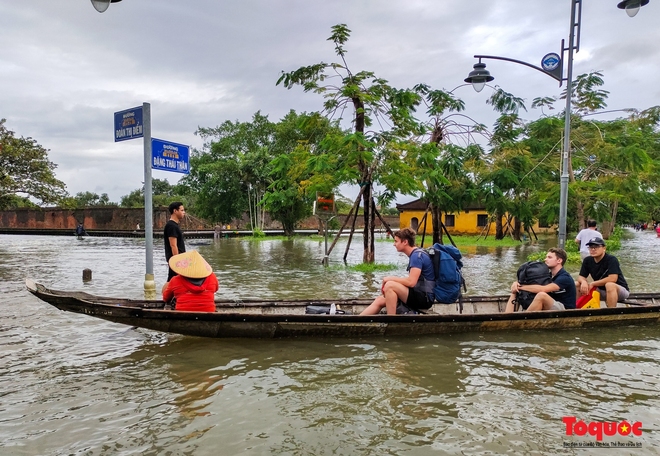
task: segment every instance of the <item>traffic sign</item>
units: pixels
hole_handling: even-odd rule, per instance
[[[115,142],[133,139],[143,137],[143,110],[142,106],[141,106],[114,113],[114,128]]]
[[[189,174],[190,169],[189,164],[189,146],[158,139],[152,137],[152,169],[161,170]]]

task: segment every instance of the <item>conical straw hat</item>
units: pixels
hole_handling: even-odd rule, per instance
[[[169,261],[169,266],[173,271],[182,276],[195,279],[208,277],[213,272],[211,267],[197,251],[193,250],[191,251],[172,256]]]

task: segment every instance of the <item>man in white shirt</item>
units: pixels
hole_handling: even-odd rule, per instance
[[[597,223],[593,220],[589,220],[587,223],[587,227],[579,232],[574,241],[579,245],[580,249],[580,255],[582,260],[590,256],[590,252],[586,242],[595,237],[603,238],[602,234],[596,230]]]

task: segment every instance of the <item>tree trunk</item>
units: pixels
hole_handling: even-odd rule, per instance
[[[374,237],[375,229],[375,213],[373,204],[371,176],[371,165],[362,160],[357,164],[361,177],[360,185],[365,186],[363,194],[364,226],[364,233],[363,240],[364,244],[363,263],[373,263],[375,260],[375,241]],[[352,99],[355,111],[355,132],[364,134],[365,123],[364,104],[362,100],[356,97]]]
[[[520,241],[521,237],[521,227],[522,225],[520,220],[518,217],[514,217],[513,237],[515,240]]]
[[[577,210],[576,214],[577,216],[579,226],[578,227],[578,232],[583,229],[586,228],[586,224],[584,210],[584,205],[582,201],[578,199],[577,204]]]
[[[616,224],[616,220],[618,211],[618,201],[614,201],[612,206],[611,219],[611,223],[609,231],[608,235],[607,233],[608,238],[612,235]]]
[[[433,239],[433,243],[438,243],[442,244],[442,237],[441,220],[442,212],[438,207],[437,209],[433,204],[431,209],[432,213],[432,217]]]
[[[495,221],[496,227],[495,240],[500,240],[504,238],[504,234],[502,220],[502,215],[498,212],[496,212],[496,217]]]
[[[364,244],[363,263],[373,263],[375,260],[375,241],[374,237],[375,227],[375,213],[373,205],[372,191],[371,184],[367,184],[363,196],[364,220]]]

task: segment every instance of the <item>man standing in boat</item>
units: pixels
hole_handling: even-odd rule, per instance
[[[576,309],[576,287],[574,279],[571,276],[563,267],[567,259],[567,255],[564,249],[558,248],[550,248],[546,254],[545,263],[550,270],[552,277],[551,283],[544,285],[522,285],[516,281],[511,285],[511,295],[506,306],[505,313],[515,312],[514,302],[519,291],[526,291],[530,293],[536,293],[536,295],[525,311],[557,310]]]
[[[381,289],[382,295],[376,298],[360,315],[376,315],[385,307],[388,315],[395,315],[397,311],[397,306],[400,301],[411,310],[428,309],[433,305],[434,299],[433,289],[435,284],[435,278],[433,264],[429,255],[422,249],[415,247],[415,231],[409,228],[405,228],[394,232],[394,246],[398,252],[406,254],[409,258],[408,277],[387,276],[383,278]]]
[[[602,238],[603,237],[601,233],[597,231],[597,223],[593,220],[589,220],[587,223],[587,228],[581,230],[576,237],[574,242],[578,243],[580,255],[582,260],[590,256],[590,252],[587,243],[591,238],[598,237]]]
[[[629,287],[621,271],[618,259],[614,256],[606,253],[606,245],[604,241],[601,237],[595,237],[586,242],[591,256],[584,259],[577,282],[579,296],[588,294],[591,288],[597,288],[601,295],[605,300],[608,307],[616,307],[618,301],[627,299],[629,295]],[[587,279],[590,275],[593,280],[590,285]]]
[[[170,203],[168,210],[170,214],[170,218],[164,228],[164,241],[166,262],[173,256],[180,254],[186,251],[182,232],[179,225],[185,216],[185,209],[183,203],[178,201]],[[177,273],[173,271],[171,267],[169,267],[167,282],[169,282]]]

